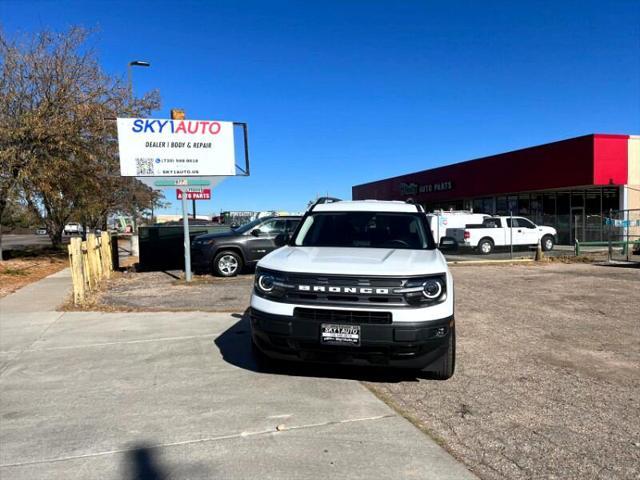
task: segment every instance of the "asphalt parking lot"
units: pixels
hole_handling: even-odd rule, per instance
[[[20,250],[31,247],[40,246],[51,246],[51,241],[47,235],[25,234],[4,234],[2,237],[2,241],[3,249],[8,250]]]

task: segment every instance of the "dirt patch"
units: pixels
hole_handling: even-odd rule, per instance
[[[36,281],[61,270],[68,266],[68,259],[64,254],[52,253],[12,259],[0,262],[0,298],[10,294],[26,285]]]
[[[530,264],[517,266],[452,267],[456,286],[456,312],[458,343],[458,362],[455,376],[447,382],[429,381],[367,384],[374,392],[428,432],[483,479],[561,478],[566,479],[603,478],[636,479],[640,462],[640,275],[640,270],[576,264]]]
[[[242,312],[249,306],[253,277],[252,273],[231,278],[220,278],[207,275],[194,275],[192,283],[185,283],[182,271],[152,272],[138,272],[126,271],[115,273],[112,278],[103,284],[100,290],[89,299],[85,305],[78,307],[68,302],[62,309],[67,310],[133,311],[195,311]]]

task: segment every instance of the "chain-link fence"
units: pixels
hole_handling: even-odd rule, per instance
[[[607,237],[608,257],[608,261],[627,261],[640,262],[640,209],[628,209],[616,211],[611,210],[605,221]]]

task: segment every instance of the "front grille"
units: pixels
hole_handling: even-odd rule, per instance
[[[408,306],[404,296],[392,293],[391,289],[402,287],[406,280],[399,278],[340,276],[289,274],[286,282],[291,285],[308,285],[312,288],[319,287],[346,287],[389,288],[389,294],[375,294],[321,291],[299,291],[294,288],[286,290],[285,295],[286,300],[295,303],[338,305],[360,304],[361,305],[386,307],[397,306]]]
[[[333,322],[337,323],[372,324],[392,324],[392,315],[390,312],[376,311],[364,311],[332,310],[305,308],[298,307],[294,309],[294,317],[301,319],[329,323]]]

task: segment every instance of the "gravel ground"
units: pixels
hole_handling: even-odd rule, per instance
[[[594,478],[637,479],[640,465],[640,269],[620,268],[581,264],[550,263],[507,266],[452,266],[456,286],[456,309],[458,344],[457,371],[453,378],[445,383],[408,376],[397,378],[360,375],[360,379],[369,379],[367,386],[435,438],[483,479],[590,479]],[[175,278],[180,272],[119,274],[97,300],[98,309],[244,311],[249,303],[252,274],[230,279],[199,277],[189,287]]]
[[[443,443],[447,449],[483,479],[508,479],[541,478],[582,479],[602,478],[638,479],[640,473],[640,269],[552,264],[548,265],[460,267],[452,268],[456,284],[456,311],[458,342],[457,372],[451,380],[444,382],[427,381],[367,384],[370,388]]]
[[[107,286],[94,300],[93,308],[114,310],[171,311],[191,311],[242,312],[249,306],[253,274],[245,274],[232,278],[221,278],[205,275],[194,275],[194,281],[187,285],[183,280],[183,272],[177,271],[168,272],[117,273]]]

